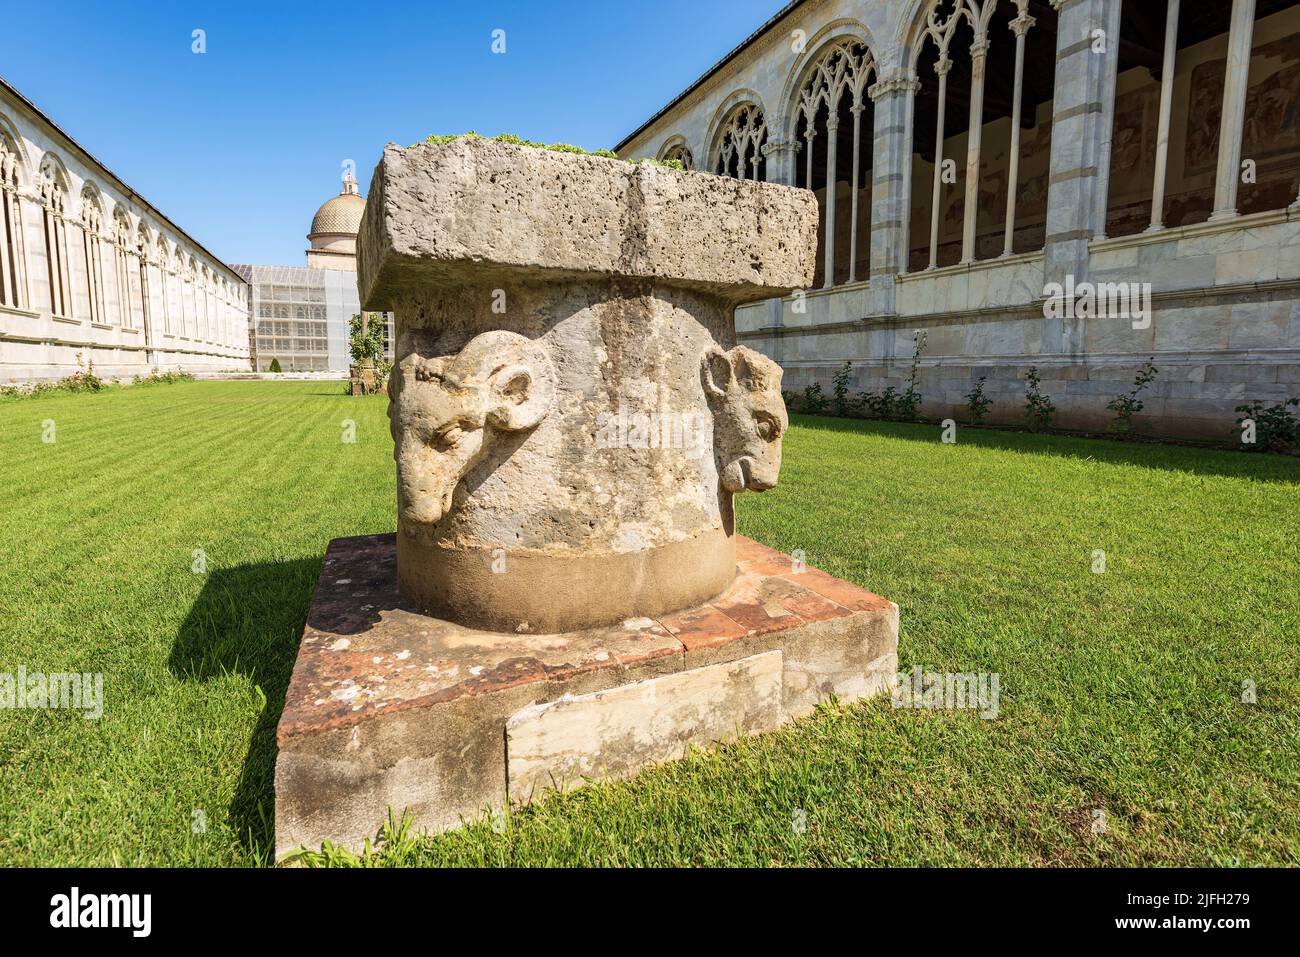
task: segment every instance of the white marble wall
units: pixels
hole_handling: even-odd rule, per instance
[[[964,418],[965,395],[982,375],[995,402],[990,419],[1012,423],[1022,420],[1025,371],[1037,365],[1064,427],[1105,428],[1114,417],[1104,405],[1129,388],[1141,363],[1151,357],[1160,370],[1135,424],[1151,433],[1223,438],[1233,435],[1234,406],[1253,400],[1278,401],[1300,394],[1300,214],[1283,210],[1118,239],[1104,238],[1116,78],[1111,63],[1088,44],[1095,29],[1116,33],[1121,0],[1052,0],[1059,14],[1047,240],[1042,252],[912,274],[904,272],[907,227],[899,225],[917,187],[908,178],[914,135],[909,88],[914,38],[928,1],[814,0],[794,10],[620,150],[627,157],[660,155],[663,144],[684,140],[701,167],[711,167],[717,128],[734,104],[751,99],[766,108],[771,142],[769,180],[791,182],[795,154],[780,147],[794,134],[793,98],[810,63],[828,40],[851,32],[871,47],[879,68],[873,174],[871,279],[739,309],[736,320],[739,341],[772,356],[785,367],[787,390],[818,381],[829,392],[831,375],[847,360],[852,363],[854,390],[905,386],[916,329],[928,335],[920,376],[924,416]],[[1126,319],[1048,318],[1042,305],[1048,282],[1073,281],[1152,283],[1154,311],[1149,327],[1137,329]],[[801,53],[795,51],[796,29],[807,37]]]
[[[0,135],[17,154],[25,277],[16,303],[0,302],[0,384],[64,377],[92,362],[98,375],[111,378],[128,378],[155,370],[206,371],[249,369],[248,293],[241,278],[125,185],[12,90],[0,82]],[[68,253],[69,309],[53,310],[40,187],[41,165],[53,159],[66,186],[65,220]],[[96,196],[102,213],[99,244],[101,282],[98,308],[92,316],[82,230],[83,194],[87,189]],[[115,218],[119,211],[128,218],[126,289],[119,288]],[[143,229],[150,300],[144,309],[137,241]],[[122,308],[127,295],[134,309]]]

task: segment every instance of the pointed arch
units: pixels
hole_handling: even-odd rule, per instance
[[[868,32],[860,22],[845,19],[826,26],[810,43],[787,88],[787,118],[790,140],[803,154],[802,162],[795,161],[794,183],[816,193],[820,174],[823,230],[819,238],[818,272],[814,282],[829,288],[841,277],[852,283],[869,271],[869,228],[866,242],[860,243],[862,206],[870,207],[872,149],[870,145],[874,124],[874,107],[866,92],[877,72]],[[851,148],[841,149],[840,139],[851,128]],[[867,135],[866,148],[863,142],[863,126]]]
[[[103,228],[103,204],[101,191],[92,181],[85,181],[80,196],[81,267],[84,277],[84,294],[82,303],[86,317],[93,323],[105,324],[106,320],[104,294],[103,262],[101,241]]]
[[[26,179],[25,163],[20,142],[6,118],[0,115],[0,305],[25,309],[27,302],[26,261],[22,214],[21,191]]]
[[[675,160],[682,163],[684,169],[689,171],[696,169],[694,155],[684,136],[678,134],[669,137],[660,147],[657,158],[662,161],[671,161]]]
[[[44,244],[50,309],[53,314],[63,317],[70,317],[72,307],[67,212],[69,178],[61,160],[52,153],[46,153],[39,166],[37,188],[42,210]]]
[[[762,148],[768,140],[766,109],[758,95],[752,90],[745,89],[736,91],[726,98],[715,113],[708,141],[708,168],[714,172],[742,179],[766,180],[766,159]]]

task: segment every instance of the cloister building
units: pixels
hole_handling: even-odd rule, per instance
[[[854,391],[904,387],[918,331],[925,334],[919,369],[924,416],[964,419],[965,395],[985,376],[994,420],[1016,421],[1023,407],[1026,371],[1036,365],[1063,427],[1100,428],[1114,418],[1105,403],[1131,388],[1135,372],[1149,357],[1160,370],[1137,425],[1152,432],[1221,438],[1232,432],[1236,406],[1256,398],[1270,404],[1300,393],[1300,2],[1262,0],[794,0],[616,148],[620,156],[674,158],[697,170],[812,189],[821,208],[819,267],[812,289],[737,310],[738,339],[783,364],[787,390],[824,383],[849,360]]]
[[[240,277],[90,154],[12,86],[0,79],[0,383],[56,379],[92,365],[102,377],[125,378],[157,370],[202,371],[248,370],[249,352],[247,287]]]

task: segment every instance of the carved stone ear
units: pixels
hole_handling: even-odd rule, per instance
[[[732,367],[730,355],[714,344],[707,349],[702,359],[701,368],[702,381],[706,394],[713,398],[723,398],[732,379]]]
[[[533,354],[523,363],[512,363],[495,370],[489,379],[488,420],[497,428],[508,431],[526,430],[536,426],[549,411],[555,394],[555,374],[549,359],[539,350],[530,350]]]

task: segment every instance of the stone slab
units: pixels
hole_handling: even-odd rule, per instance
[[[670,615],[628,620],[606,628],[547,635],[482,632],[422,615],[397,590],[395,535],[334,539],[327,552],[277,730],[276,856],[328,840],[353,849],[375,835],[389,813],[412,812],[419,830],[442,831],[581,779],[625,776],[644,766],[678,756],[685,747],[771,729],[833,695],[846,701],[886,691],[896,668],[898,607],[887,600],[737,535],[737,576],[731,587],[708,603]]]
[[[472,271],[480,284],[521,279],[555,280],[600,277],[647,280],[706,290],[733,303],[757,301],[809,286],[813,278],[818,217],[815,196],[806,190],[599,157],[563,153],[472,138],[460,138],[447,143],[386,147],[374,174],[358,239],[358,283],[363,309],[387,311],[404,292],[447,282],[466,283]]]
[[[686,670],[612,689],[531,706],[513,715],[506,723],[508,796],[513,803],[527,803],[549,790],[563,790],[597,778],[627,777],[646,766],[683,757],[688,746],[722,742],[778,727],[783,721],[782,704],[783,661],[781,651],[772,651],[730,662]]]

